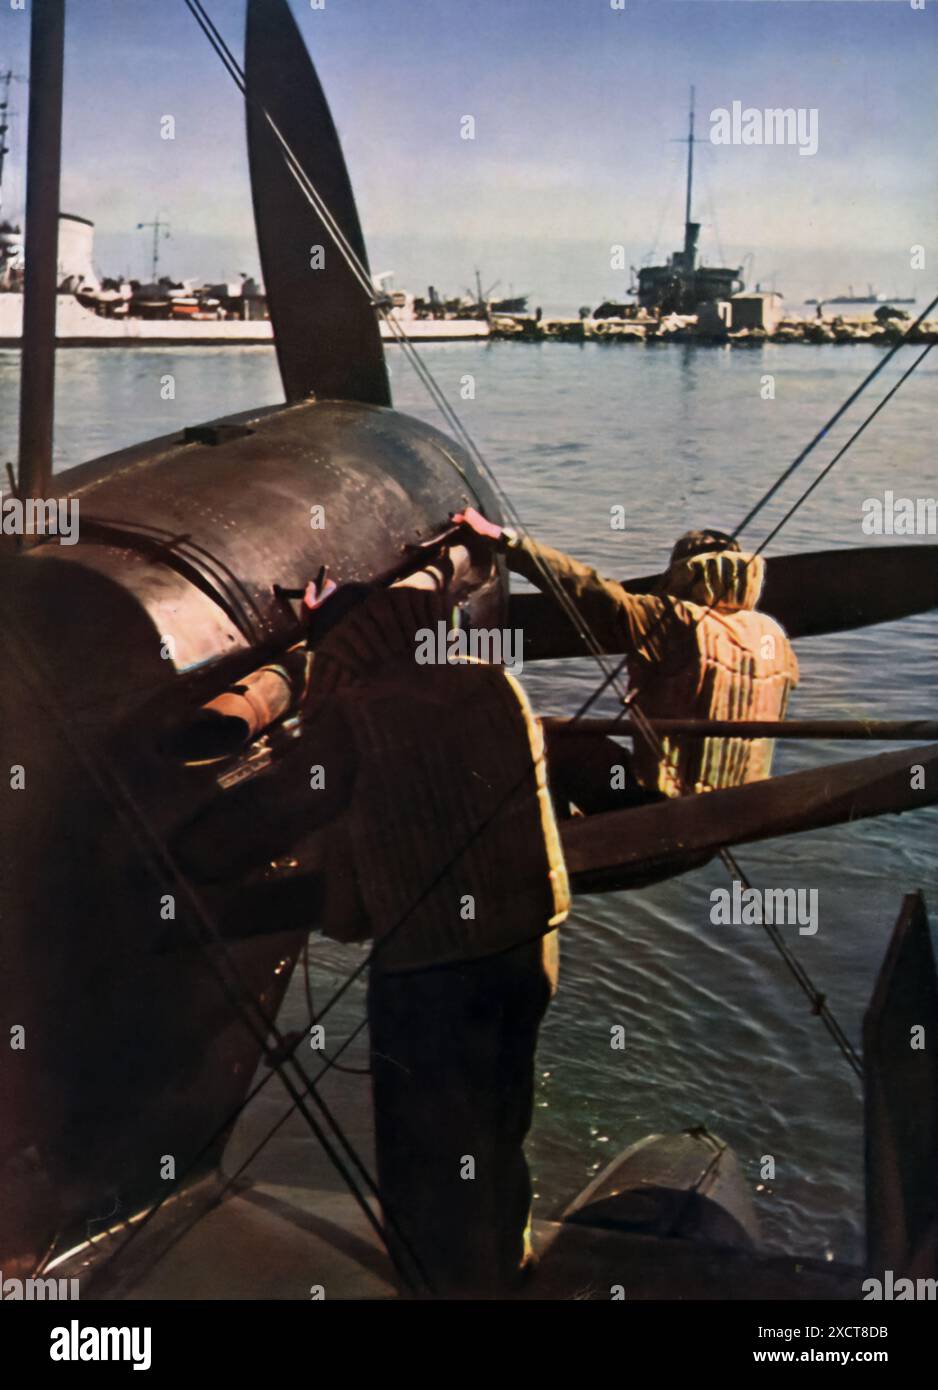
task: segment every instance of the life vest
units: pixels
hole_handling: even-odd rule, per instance
[[[772,617],[754,610],[765,577],[762,558],[727,551],[694,556],[669,570],[669,588],[677,592],[669,601],[675,609],[683,608],[681,627],[690,637],[674,646],[673,660],[647,661],[638,656],[630,659],[630,675],[639,709],[650,719],[683,718],[734,720],[778,720],[784,718],[790,693],[798,678],[797,660],[783,629]],[[635,743],[635,771],[645,786],[676,796],[732,787],[769,777],[775,743],[771,739],[662,736],[658,753],[641,737]]]

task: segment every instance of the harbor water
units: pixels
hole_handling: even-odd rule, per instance
[[[550,1216],[624,1146],[646,1135],[704,1124],[736,1148],[756,1196],[765,1237],[772,1247],[833,1259],[858,1259],[862,1251],[862,1104],[858,1083],[758,926],[712,925],[710,891],[730,884],[718,860],[700,871],[642,891],[579,899],[562,933],[562,985],[541,1034],[534,1127],[529,1147],[539,1215]],[[869,346],[765,346],[747,351],[673,345],[656,348],[482,343],[421,348],[530,532],[621,578],[661,568],[677,534],[705,523],[730,531],[882,354]],[[739,850],[740,863],[756,886],[817,889],[820,928],[812,935],[781,929],[854,1043],[904,893],[921,887],[938,918],[936,814],[932,811],[805,834]],[[281,397],[274,355],[268,348],[60,352],[55,450],[57,470],[139,440]],[[917,543],[927,537],[866,536],[861,527],[865,499],[934,496],[935,382],[938,366],[928,359],[784,529],[767,554],[833,547]],[[933,718],[938,677],[938,614],[798,643],[801,679],[789,712],[793,717]],[[907,365],[914,349],[904,349],[741,539],[757,544]],[[249,1170],[274,1182],[338,1185],[294,1116]],[[579,661],[525,668],[523,681],[539,711],[572,713],[598,682],[595,663]],[[357,1142],[369,1150],[366,1057],[361,1032],[328,1076],[329,1094]],[[361,957],[360,950],[312,941],[309,984],[318,1007]],[[786,772],[883,750],[875,744],[791,743],[778,746],[775,771]],[[285,1110],[275,1083],[267,1087],[234,1138],[229,1163],[235,1168]],[[18,353],[0,352],[0,433],[5,459],[15,458]],[[441,424],[403,355],[392,348],[392,383],[397,407]],[[326,1052],[334,1055],[364,1016],[360,982],[326,1018]],[[308,1005],[298,971],[281,1020],[284,1028],[302,1028]],[[618,1026],[625,1028],[625,1048],[610,1046]],[[617,508],[624,508],[624,530],[610,524]],[[614,713],[614,698],[593,712]]]

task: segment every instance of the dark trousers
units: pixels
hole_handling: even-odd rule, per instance
[[[551,996],[550,981],[543,963],[543,943],[538,940],[468,964],[392,976],[372,967],[368,996],[378,1175],[393,1258],[404,1276],[418,1274],[419,1291],[441,1297],[495,1297],[517,1286],[526,1257],[526,1235],[532,1191],[522,1145],[533,1115],[534,1057],[539,1025]]]

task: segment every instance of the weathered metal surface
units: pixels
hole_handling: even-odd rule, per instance
[[[938,803],[938,745],[928,745],[781,776],[731,789],[673,799],[641,808],[605,813],[563,823],[562,840],[574,892],[593,892],[631,886],[680,872],[724,846],[753,842],[878,815],[920,808]],[[910,788],[911,765],[922,765],[924,787]]]
[[[172,662],[178,671],[294,630],[299,609],[277,596],[273,585],[301,589],[323,564],[337,582],[368,579],[400,562],[405,548],[441,530],[449,512],[476,498],[497,509],[494,497],[464,452],[441,432],[410,417],[349,402],[305,402],[290,407],[231,417],[250,432],[215,444],[185,441],[179,434],[128,449],[58,475],[58,486],[80,502],[80,542],[67,548],[51,542],[38,547],[29,561],[81,566],[114,576],[141,601],[159,635],[174,637]]]
[[[248,6],[245,59],[248,148],[258,243],[279,365],[287,399],[293,401],[315,392],[317,397],[389,405],[391,399],[376,311],[338,249],[326,225],[304,195],[284,159],[282,148],[268,122],[270,116],[366,271],[369,263],[341,147],[323,90],[285,0],[251,0]]]
[[[870,1276],[883,1280],[888,1269],[895,1278],[935,1278],[938,1273],[938,1052],[938,977],[924,900],[920,892],[905,897],[864,1021],[867,1264]]]
[[[915,544],[805,553],[767,558],[765,587],[758,607],[781,623],[790,637],[798,638],[851,629],[895,620],[938,607],[938,546]],[[535,660],[587,655],[589,651],[555,600],[540,594],[512,595],[509,622],[524,631],[524,660]],[[663,576],[655,573],[623,581],[623,587],[634,593],[658,592]]]

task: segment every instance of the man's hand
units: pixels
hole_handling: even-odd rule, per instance
[[[303,605],[308,612],[312,612],[321,607],[329,597],[337,591],[337,585],[332,579],[324,579],[320,581],[310,580],[305,587],[303,598]]]
[[[503,531],[502,527],[487,520],[479,511],[471,507],[461,512],[454,513],[451,518],[454,524],[466,526],[478,536],[495,544],[499,544],[503,538]]]

